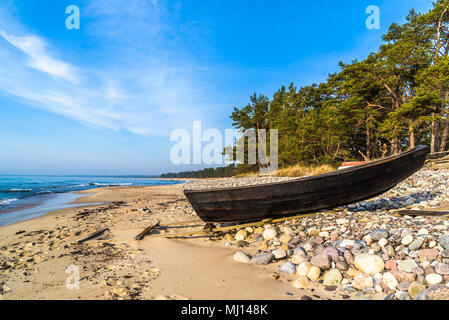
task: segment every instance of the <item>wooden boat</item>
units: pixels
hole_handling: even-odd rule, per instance
[[[357,202],[371,198],[387,191],[417,171],[424,165],[428,147],[420,146],[406,152],[379,160],[341,170],[314,176],[295,179],[283,182],[241,187],[199,190],[185,190],[184,193],[198,215],[206,223],[228,222],[244,222],[257,221],[269,218],[280,218],[332,208]]]

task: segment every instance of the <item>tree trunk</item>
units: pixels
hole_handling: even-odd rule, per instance
[[[409,148],[411,149],[415,148],[416,144],[415,139],[415,134],[413,126],[410,123],[409,130]]]
[[[398,138],[395,138],[391,140],[391,147],[390,151],[391,155],[394,155],[400,153],[399,142]]]
[[[439,121],[435,120],[432,121],[431,130],[431,148],[430,152],[433,153],[438,152],[440,148],[439,149],[440,133],[440,128]],[[432,115],[435,116],[435,114]]]
[[[441,152],[445,151],[448,138],[449,134],[449,120],[447,120],[444,122],[444,126],[443,133],[439,150]]]
[[[366,157],[369,159],[371,159],[371,151],[370,134],[370,130],[368,126],[366,128]]]

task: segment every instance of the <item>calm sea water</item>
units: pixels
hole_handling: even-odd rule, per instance
[[[25,219],[23,215],[27,218],[31,215],[42,214],[41,210],[48,210],[50,203],[54,206],[50,209],[57,209],[63,206],[63,202],[73,200],[78,196],[71,194],[71,192],[109,186],[132,186],[165,185],[181,183],[183,181],[167,180],[158,180],[130,177],[99,177],[77,176],[25,176],[0,175],[0,225],[18,221]],[[40,203],[40,207],[36,206]]]

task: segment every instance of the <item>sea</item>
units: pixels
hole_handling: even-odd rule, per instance
[[[143,186],[176,184],[186,182],[177,180],[164,180],[150,179],[146,176],[75,176],[23,175],[0,175],[0,226],[9,224],[36,217],[51,211],[76,206],[80,206],[80,204],[71,204],[69,203],[85,195],[75,194],[74,192],[102,187],[115,186]]]

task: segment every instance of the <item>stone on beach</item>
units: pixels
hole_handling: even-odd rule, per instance
[[[290,262],[286,262],[280,267],[279,271],[288,274],[295,274],[297,270],[296,269],[296,265]]]
[[[295,255],[294,254],[291,258],[291,262],[297,265],[298,265],[302,262],[306,260],[305,256]]]
[[[383,229],[376,229],[372,231],[370,235],[373,240],[378,241],[382,239],[383,238],[388,238],[389,234],[389,232],[387,230]]]
[[[249,256],[242,252],[236,252],[233,257],[234,261],[242,263],[249,264],[251,263],[251,258]]]
[[[441,275],[449,275],[449,265],[447,264],[438,262],[435,266],[434,268],[436,273],[437,273]]]
[[[304,261],[305,262],[301,262],[297,267],[297,274],[301,276],[307,276],[307,275],[312,267],[312,264],[310,262]]]
[[[408,260],[401,260],[397,262],[397,266],[398,270],[404,271],[407,272],[411,272],[414,268],[418,267],[418,266],[415,261],[411,259],[406,259]]]
[[[408,292],[412,297],[413,298],[423,291],[425,290],[425,286],[422,283],[415,281],[411,283],[408,289]]]
[[[251,258],[251,263],[255,265],[266,265],[270,263],[274,260],[274,255],[271,253],[264,253],[255,256]]]
[[[424,242],[424,238],[420,237],[418,237],[407,247],[411,250],[416,251],[414,250],[419,250]]]
[[[430,261],[436,259],[439,253],[439,251],[438,250],[434,248],[435,249],[423,249],[418,251],[418,256],[420,261]]]
[[[357,289],[360,290],[362,290],[366,288],[372,288],[374,284],[373,278],[372,277],[368,275],[363,273],[358,273],[354,278],[352,282],[352,286]]]
[[[322,253],[323,254],[314,255],[310,261],[310,262],[312,265],[324,270],[330,269],[331,267],[332,260],[330,255]]]
[[[433,285],[441,283],[443,280],[442,276],[438,274],[430,274],[425,277],[425,278],[428,284]]]
[[[307,276],[310,280],[314,281],[319,279],[321,273],[321,269],[315,266],[311,266],[308,273],[307,272]]]
[[[271,240],[275,238],[278,234],[277,230],[271,227],[265,229],[263,233],[263,238],[266,240]]]
[[[439,243],[445,250],[449,250],[449,235],[444,235],[446,236],[441,236],[439,239]]]
[[[283,249],[282,248],[278,248],[278,249],[272,251],[272,255],[273,254],[275,259],[281,259],[286,257],[287,256],[287,252]]]
[[[385,285],[390,289],[393,290],[397,287],[399,283],[394,275],[390,272],[387,272],[383,274],[382,280]]]
[[[384,269],[384,262],[381,257],[371,254],[361,254],[356,256],[354,260],[354,264],[356,268],[369,275],[373,275],[377,273],[382,272]]]
[[[247,238],[248,234],[249,233],[245,230],[240,230],[236,233],[235,238],[235,240],[239,241],[240,240],[245,240]]]
[[[334,285],[338,285],[340,284],[342,280],[342,276],[339,270],[335,269],[330,269],[332,270],[328,271],[324,277],[323,282],[324,285],[332,286]]]
[[[427,296],[429,300],[449,300],[449,287],[437,284],[433,285],[431,285],[426,291],[426,296]]]

